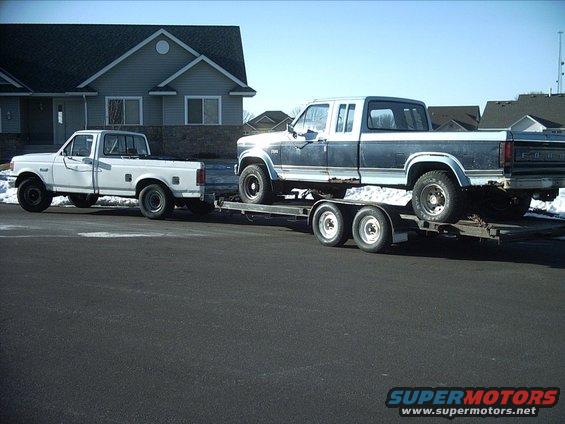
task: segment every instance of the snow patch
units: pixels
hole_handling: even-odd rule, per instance
[[[351,200],[368,201],[388,204],[400,206],[406,206],[411,199],[411,191],[391,188],[384,188],[376,186],[362,186],[364,187],[359,187],[348,189],[345,198]]]

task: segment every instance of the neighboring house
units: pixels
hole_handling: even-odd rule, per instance
[[[279,131],[284,131],[286,128],[286,124],[291,122],[292,118],[282,111],[266,111],[244,124],[243,131],[245,135]]]
[[[432,127],[434,131],[473,131],[477,130],[481,118],[480,113],[479,106],[429,106],[428,110],[432,123]]]
[[[548,95],[546,94],[524,94],[519,96],[517,101],[488,101],[479,126],[479,130],[486,130],[501,129],[517,131],[542,132],[565,132],[565,94]]]
[[[236,139],[242,134],[242,99],[257,94],[247,83],[240,29],[234,26],[93,25],[72,24],[1,24],[0,32],[0,158],[5,158],[17,152],[47,149],[60,145],[77,129],[117,128],[145,132],[155,152],[184,155],[203,154],[221,156],[236,156]]]

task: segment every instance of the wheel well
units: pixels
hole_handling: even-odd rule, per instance
[[[438,162],[421,162],[413,165],[410,169],[408,177],[407,186],[408,189],[412,189],[419,178],[426,173],[430,171],[439,170],[446,170],[459,185],[459,181],[453,170],[450,166],[444,163]]]
[[[265,162],[261,159],[257,157],[245,157],[241,162],[241,163],[238,171],[240,175],[242,171],[248,166],[253,164],[257,164],[267,169]]]
[[[42,183],[43,184],[44,184],[41,178],[36,174],[32,172],[24,172],[19,175],[18,176],[15,183],[15,187],[18,188],[21,183],[26,180],[30,178],[36,179]]]
[[[141,179],[136,185],[135,196],[137,199],[142,190],[146,187],[152,184],[157,184],[161,186],[168,191],[172,197],[172,193],[169,187],[164,183],[160,180],[152,178]]]

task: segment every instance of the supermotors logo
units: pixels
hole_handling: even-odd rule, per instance
[[[398,408],[400,416],[411,417],[422,417],[427,416],[451,418],[460,417],[500,417],[504,416],[513,417],[530,417],[537,416],[540,408],[549,408],[555,406],[558,400],[560,392],[560,388],[532,388],[522,387],[518,388],[504,387],[454,387],[450,388],[442,387],[398,387],[390,390],[387,396],[386,406],[390,408]]]

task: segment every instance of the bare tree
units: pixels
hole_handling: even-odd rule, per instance
[[[247,110],[243,110],[243,123],[247,123],[248,122],[256,116],[251,112]]]
[[[297,117],[299,113],[303,110],[303,105],[298,105],[291,109],[290,114],[289,116],[293,118]]]

